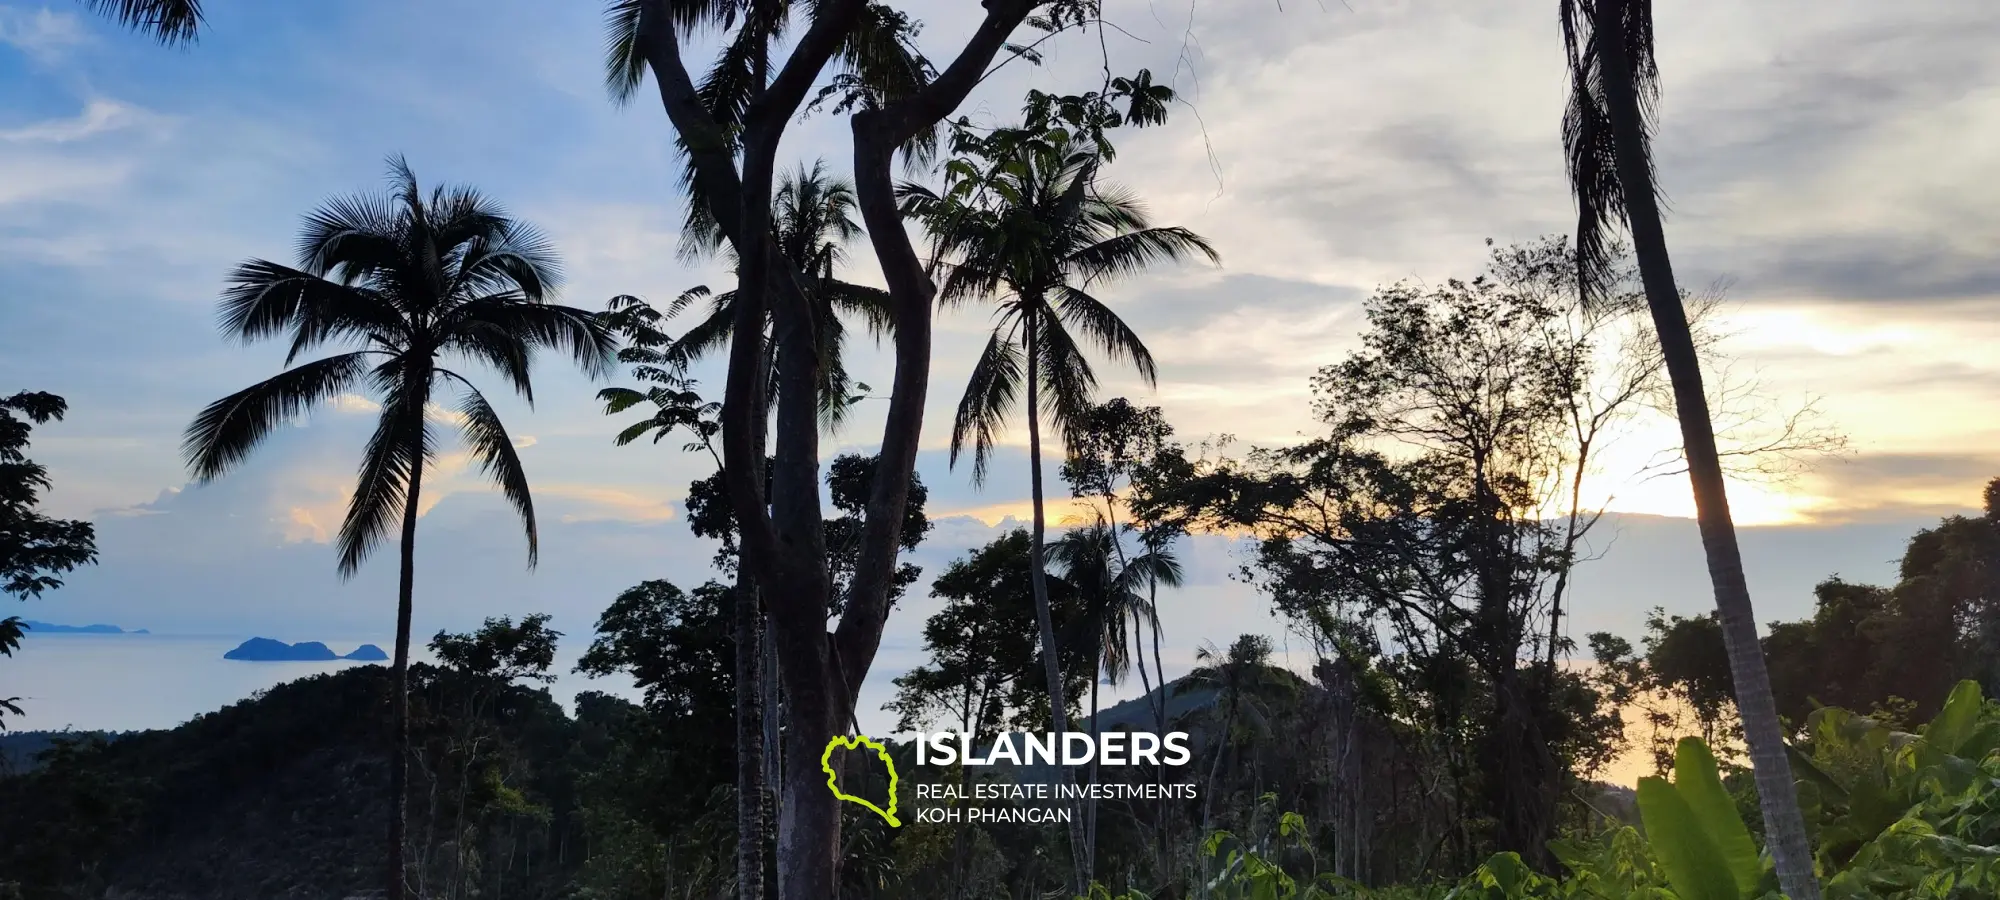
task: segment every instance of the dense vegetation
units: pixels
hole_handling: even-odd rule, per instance
[[[1604,665],[1572,688],[1583,715],[1610,723],[1592,748],[1566,759],[1544,862],[1501,844],[1503,832],[1479,807],[1438,806],[1445,771],[1421,752],[1462,730],[1390,706],[1414,702],[1392,663],[1354,673],[1333,657],[1305,676],[1271,665],[1269,645],[1253,635],[1205,652],[1202,666],[1162,691],[1103,711],[1103,728],[1152,730],[1156,716],[1196,734],[1196,761],[1187,771],[1100,770],[1100,779],[1193,780],[1203,789],[1200,802],[1106,802],[1095,833],[1097,896],[1128,898],[1547,898],[1754,898],[1774,892],[1760,819],[1727,703],[1727,665],[1710,619],[1655,617],[1638,651],[1609,635],[1592,636]],[[645,690],[641,704],[586,692],[567,715],[541,687],[560,637],[538,616],[430,641],[440,666],[413,666],[410,857],[416,888],[428,897],[734,897],[733,748],[724,722],[733,710],[732,591],[714,582],[690,592],[656,580],[631,588],[606,608],[582,668],[631,671]],[[36,761],[0,778],[0,889],[33,898],[106,895],[176,898],[342,897],[369,894],[385,800],[378,789],[393,728],[390,671],[373,665],[287,684],[169,731],[121,735],[13,735],[9,744],[37,744]],[[1781,692],[1779,703],[1809,708],[1788,730],[1803,804],[1829,897],[1979,898],[2000,890],[2000,713],[1979,685],[1995,607],[2000,508],[1978,517],[1953,517],[1912,537],[1898,585],[1882,588],[1828,581],[1813,619],[1774,626],[1765,646],[1779,684],[1804,684],[1827,656],[1800,647],[1842,640],[1848,669],[1878,674],[1840,682],[1839,707]],[[946,604],[925,629],[932,662],[898,682],[905,722],[990,734],[1047,721],[1026,571],[1027,533],[1013,532],[955,563],[934,582]],[[1062,830],[1034,824],[883,824],[865,812],[845,818],[842,898],[1039,897],[1066,881]],[[1637,797],[1587,780],[1624,731],[1659,750],[1662,781],[1642,781]],[[1052,576],[1058,627],[1073,636],[1071,671],[1090,671],[1089,586]],[[995,777],[915,766],[900,746],[904,809],[925,780]],[[1089,697],[1084,678],[1069,678],[1064,693],[1077,712]],[[857,772],[850,784],[885,791],[879,772]],[[1894,640],[1929,627],[1934,643]]]

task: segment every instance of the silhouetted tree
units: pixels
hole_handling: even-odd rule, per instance
[[[1088,344],[1115,361],[1130,363],[1150,386],[1158,377],[1151,355],[1134,331],[1090,290],[1117,277],[1137,273],[1153,263],[1216,254],[1204,239],[1183,227],[1151,227],[1136,197],[1098,180],[1104,150],[1047,122],[1031,120],[1018,140],[960,142],[970,150],[952,163],[976,174],[948,185],[942,195],[914,185],[903,188],[905,206],[925,225],[947,270],[939,298],[948,303],[992,298],[999,306],[996,324],[974,367],[954,420],[951,451],[953,464],[970,448],[974,483],[983,482],[994,443],[1017,410],[1026,411],[1034,546],[1030,572],[1038,600],[1048,685],[1060,684],[1054,631],[1046,612],[1045,559],[1046,515],[1042,467],[1043,416],[1063,436],[1090,405],[1097,378],[1082,349]],[[1069,729],[1059,704],[1052,704],[1056,732]],[[1088,857],[1082,859],[1076,890],[1088,886]],[[1070,820],[1080,858],[1085,855],[1079,821]]]
[[[68,409],[62,397],[42,392],[22,392],[0,399],[0,592],[24,601],[63,585],[59,576],[96,561],[94,525],[86,521],[58,519],[38,513],[41,492],[51,488],[46,467],[25,456],[33,426],[61,420]],[[0,617],[0,655],[11,656],[23,637],[24,623],[19,616]],[[18,697],[0,697],[0,713],[22,715]],[[4,715],[0,715],[0,728],[4,728]]]
[[[1610,262],[1608,235],[1621,218],[1629,232],[1671,385],[1701,532],[1765,824],[1780,884],[1791,900],[1820,900],[1809,841],[1798,801],[1728,503],[1726,484],[1703,383],[1699,356],[1675,280],[1664,234],[1651,145],[1659,84],[1651,0],[1559,0],[1572,88],[1562,128],[1571,180],[1579,211],[1577,233],[1579,280],[1587,293],[1601,287]]]
[[[454,423],[472,454],[518,514],[527,534],[529,566],[536,562],[539,541],[529,485],[514,442],[485,396],[465,376],[440,364],[449,357],[478,363],[498,372],[521,396],[532,400],[531,367],[537,349],[559,349],[594,377],[608,373],[615,341],[594,313],[550,303],[560,273],[553,250],[540,234],[470,187],[438,187],[426,198],[405,161],[391,159],[392,193],[335,199],[306,218],[297,268],[257,259],[237,267],[221,302],[222,327],[227,335],[247,341],[286,335],[290,343],[285,372],[208,405],[187,429],[183,450],[196,481],[206,484],[240,462],[273,430],[319,403],[361,386],[379,398],[380,416],[363,455],[359,479],[337,539],[340,575],[350,576],[400,519],[400,573],[394,670],[397,741],[391,769],[390,899],[404,897],[404,813],[408,760],[408,662],[413,596],[415,543],[422,477],[437,450],[429,407],[440,386],[460,390]],[[326,344],[359,345],[358,349],[294,366],[299,357]]]

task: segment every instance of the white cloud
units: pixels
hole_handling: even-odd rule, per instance
[[[76,117],[35,123],[12,129],[0,129],[0,141],[24,143],[69,143],[125,128],[154,119],[150,114],[128,104],[104,98],[94,98],[87,101],[82,111]]]
[[[381,404],[367,398],[351,393],[342,393],[334,398],[330,405],[337,412],[345,414],[362,414],[380,412]]]
[[[30,10],[13,6],[0,6],[0,41],[44,64],[52,63],[60,59],[71,49],[88,42],[90,36],[77,15],[69,12],[56,12],[46,7]]]

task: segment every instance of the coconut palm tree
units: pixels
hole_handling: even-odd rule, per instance
[[[1153,597],[1159,586],[1178,587],[1182,582],[1182,570],[1177,558],[1164,547],[1148,547],[1148,552],[1127,557],[1114,526],[1102,519],[1087,526],[1069,531],[1050,548],[1050,558],[1082,600],[1083,613],[1077,624],[1093,662],[1090,696],[1091,731],[1094,737],[1101,731],[1099,689],[1102,681],[1120,687],[1136,659],[1140,673],[1145,676],[1143,633],[1159,629]],[[1097,803],[1092,798],[1085,820],[1086,860],[1095,860]],[[1097,781],[1098,761],[1093,757],[1091,782]]]
[[[823,427],[836,431],[867,385],[853,383],[841,362],[846,340],[841,314],[859,315],[877,337],[888,331],[888,293],[837,279],[835,272],[846,260],[846,245],[862,233],[854,217],[854,193],[849,183],[828,174],[821,160],[787,175],[773,196],[772,224],[779,250],[803,277],[806,294],[814,309],[820,359],[819,413]],[[715,438],[720,432],[720,405],[701,401],[685,371],[696,361],[727,346],[735,328],[736,290],[716,294],[699,285],[677,296],[662,312],[636,297],[620,296],[610,302],[611,321],[629,340],[619,358],[633,366],[633,375],[652,384],[644,391],[609,387],[598,393],[610,415],[650,402],[655,413],[619,433],[620,446],[652,432],[656,442],[675,428],[687,428],[699,439],[685,448],[705,450],[723,470]],[[746,900],[761,899],[767,784],[774,780],[768,746],[776,732],[776,642],[766,635],[755,580],[739,570],[737,611],[734,626],[739,655],[736,706],[739,729],[738,789],[744,808],[739,811],[739,889]],[[725,253],[735,269],[735,253],[711,218],[694,205],[683,235],[682,256],[694,259]],[[706,316],[677,338],[667,336],[660,325],[703,301],[709,302]],[[766,345],[766,414],[776,406],[777,342]]]
[[[788,173],[773,196],[772,221],[779,249],[805,278],[804,289],[815,310],[815,327],[821,357],[821,394],[819,401],[823,426],[836,431],[853,404],[856,389],[868,389],[851,381],[842,362],[847,338],[842,314],[859,317],[877,338],[888,332],[889,299],[886,291],[841,280],[834,273],[847,262],[846,245],[863,234],[855,216],[855,198],[851,184],[828,173],[822,160]],[[732,290],[717,294],[699,285],[678,296],[658,318],[674,318],[704,300],[709,307],[702,319],[677,338],[658,345],[652,365],[683,368],[726,347],[733,331],[737,292]],[[685,255],[699,258],[721,251],[735,268],[735,254],[711,224],[705,234],[683,248]],[[614,309],[637,310],[644,301],[622,296],[611,301]],[[775,346],[770,346],[768,382],[775,392],[777,360]],[[767,409],[774,407],[775,396],[767,398]]]
[[[1041,458],[1044,415],[1061,435],[1090,407],[1097,379],[1082,349],[1086,341],[1115,361],[1130,363],[1150,386],[1157,381],[1155,362],[1139,337],[1112,309],[1089,292],[1100,283],[1137,272],[1158,261],[1178,261],[1197,254],[1217,263],[1219,256],[1204,238],[1182,227],[1153,227],[1135,196],[1097,180],[1104,154],[1100,147],[1053,128],[1018,142],[987,145],[1002,148],[983,159],[983,171],[967,159],[959,170],[980,171],[976,187],[936,193],[915,185],[902,186],[904,208],[926,226],[945,276],[938,295],[945,303],[992,297],[998,301],[997,322],[974,368],[954,420],[950,458],[954,467],[970,445],[974,484],[984,483],[994,443],[1015,411],[1024,387],[1030,462],[1032,558],[1030,568],[1055,732],[1069,728],[1059,692],[1062,682],[1045,572],[1046,517]],[[1081,851],[1081,832],[1073,829],[1073,844]]]
[[[532,403],[531,363],[541,348],[566,353],[592,377],[608,373],[615,339],[594,313],[550,303],[560,273],[553,249],[540,234],[470,187],[437,187],[426,199],[407,163],[391,159],[391,193],[334,199],[306,218],[296,267],[255,259],[236,267],[220,304],[223,331],[245,341],[285,335],[290,343],[285,372],[207,405],[187,429],[183,451],[196,482],[210,482],[241,461],[277,427],[317,404],[358,388],[375,395],[381,414],[365,448],[357,485],[338,536],[338,572],[348,578],[400,520],[400,575],[394,660],[395,755],[391,768],[389,898],[405,897],[403,858],[409,736],[408,670],[416,534],[423,474],[437,451],[434,423],[450,422],[523,522],[531,567],[538,556],[537,528],[528,482],[513,440],[482,392],[465,376],[442,364],[455,359],[483,364]],[[458,392],[456,415],[434,415],[429,407],[440,388]],[[330,343],[359,348],[294,366],[300,356]]]
[[[1663,230],[1650,143],[1658,92],[1651,0],[1559,0],[1573,90],[1562,126],[1570,175],[1579,210],[1577,234],[1579,276],[1588,297],[1601,298],[1610,266],[1609,232],[1621,218],[1627,227],[1674,394],[1702,537],[1734,678],[1736,695],[1773,858],[1784,892],[1794,900],[1818,900],[1813,863],[1746,583],[1695,346],[1672,270]]]
[[[1177,688],[1177,692],[1210,691],[1213,697],[1207,714],[1215,756],[1211,760],[1207,791],[1203,793],[1202,834],[1210,831],[1212,810],[1223,761],[1239,729],[1247,729],[1257,736],[1268,735],[1270,714],[1277,701],[1296,693],[1297,680],[1269,664],[1273,646],[1263,635],[1243,634],[1225,652],[1208,643],[1196,651],[1196,665]]]
[[[197,36],[202,22],[201,0],[85,0],[85,4],[94,12],[108,16],[122,25],[148,35],[168,46],[192,42]]]

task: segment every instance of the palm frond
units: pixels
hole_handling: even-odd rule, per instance
[[[670,342],[661,352],[661,363],[684,368],[727,346],[734,332],[734,311],[735,291],[729,291],[711,297],[709,313],[679,337]]]
[[[297,245],[298,267],[311,274],[331,277],[345,284],[352,284],[374,273],[399,269],[406,264],[399,235],[403,227],[389,198],[378,194],[353,194],[328,201],[308,215]]]
[[[498,415],[475,386],[462,377],[445,369],[439,373],[464,385],[465,392],[460,399],[458,410],[464,416],[461,432],[473,457],[479,461],[482,472],[492,480],[521,518],[528,544],[528,564],[531,569],[538,563],[538,532],[529,485],[515,446]]]
[[[183,455],[194,479],[199,483],[211,481],[242,460],[276,428],[320,402],[331,399],[353,384],[364,373],[371,350],[334,356],[290,368],[280,374],[207,405],[186,430],[182,444]]]
[[[1023,375],[1023,353],[1000,327],[996,327],[975,365],[955,415],[949,457],[951,465],[955,467],[970,437],[973,451],[972,479],[976,485],[984,483],[992,447],[1018,401]]]
[[[468,185],[439,185],[433,189],[428,211],[433,238],[441,248],[457,248],[462,251],[466,245],[476,241],[505,244],[512,238],[516,230],[528,227],[510,218],[504,207],[481,191]]]
[[[530,302],[543,303],[551,299],[562,280],[562,269],[552,243],[539,231],[529,226],[508,221],[490,233],[479,234],[452,245],[461,247],[457,260],[457,292],[483,293],[505,290],[515,291]]]
[[[503,325],[481,318],[458,323],[440,348],[483,363],[506,379],[515,392],[531,405],[534,401],[531,373],[536,345],[526,341]]]
[[[605,82],[607,91],[615,103],[621,106],[630,102],[644,82],[647,63],[640,41],[640,26],[644,6],[652,0],[613,0],[606,10],[605,65]]]
[[[1128,277],[1160,262],[1180,262],[1196,255],[1204,257],[1212,264],[1221,264],[1219,255],[1206,239],[1188,229],[1177,226],[1145,229],[1116,235],[1077,250],[1062,263],[1085,287],[1102,279]]]
[[[1093,368],[1074,339],[1056,316],[1043,314],[1034,317],[1038,332],[1038,358],[1030,361],[1040,382],[1042,411],[1060,434],[1065,437],[1090,408],[1097,384]]]
[[[894,301],[886,290],[830,279],[819,282],[814,288],[815,293],[826,301],[834,310],[859,316],[872,336],[879,338],[887,336],[894,328]]]
[[[1165,550],[1153,550],[1130,559],[1120,574],[1122,579],[1128,582],[1131,590],[1154,587],[1180,588],[1183,584],[1184,572],[1177,555]]]
[[[1576,232],[1577,275],[1585,302],[1594,306],[1607,300],[1615,274],[1614,235],[1627,213],[1623,184],[1617,173],[1617,156],[1611,128],[1601,41],[1619,40],[1631,64],[1640,110],[1640,124],[1648,152],[1657,119],[1658,71],[1654,50],[1650,0],[1624,0],[1618,35],[1600,35],[1595,0],[1561,0],[1560,11],[1571,85],[1562,128],[1567,170],[1578,212]],[[1649,183],[1658,186],[1652,175],[1651,152],[1644,154]]]
[[[602,314],[560,305],[530,302],[516,295],[491,295],[460,304],[440,326],[443,346],[491,359],[475,350],[477,343],[462,343],[461,335],[473,340],[486,335],[498,335],[519,343],[523,356],[530,356],[536,347],[566,353],[592,378],[607,376],[613,367],[617,346],[616,335],[608,328]]]
[[[390,346],[408,343],[407,323],[392,303],[370,289],[328,280],[317,275],[264,260],[252,260],[241,264],[228,276],[219,309],[219,324],[224,332],[247,342],[272,336],[289,329],[294,336],[285,361],[288,366],[303,353],[327,341],[343,338],[369,340]]]
[[[415,397],[391,393],[366,447],[362,449],[362,467],[354,485],[354,498],[348,501],[348,513],[340,522],[340,533],[334,545],[340,553],[340,577],[353,577],[402,514],[410,496],[410,479],[430,462],[430,422],[424,418],[424,405],[428,400],[428,387]]]
[[[1082,333],[1084,337],[1114,361],[1130,362],[1149,387],[1157,386],[1157,367],[1149,350],[1137,334],[1110,307],[1081,289],[1064,284],[1057,287],[1052,293],[1053,305],[1062,322]]]
[[[121,25],[141,32],[168,46],[191,43],[197,38],[203,19],[200,0],[86,0],[87,6],[94,12],[111,17]]]

